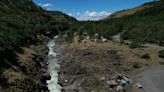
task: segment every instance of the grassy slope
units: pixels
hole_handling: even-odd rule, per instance
[[[146,5],[150,4],[151,7],[147,8],[144,9],[133,14],[124,16],[119,18],[116,18],[122,27],[121,33],[122,32],[123,32],[122,37],[122,39],[128,39],[135,40],[143,42],[148,42],[159,43],[164,40],[164,35],[162,35],[164,31],[163,32],[164,28],[162,24],[164,23],[163,19],[164,17],[164,6],[162,1],[160,2],[152,2],[144,5]],[[106,21],[110,21],[110,19],[108,20],[103,20]]]
[[[154,7],[148,8],[142,11],[136,13],[132,15],[126,16],[122,18],[127,24],[126,23],[124,30],[125,28],[125,30],[122,35],[122,38],[125,39],[129,39],[141,41],[151,42],[155,43],[159,43],[163,41],[164,40],[163,29],[164,31],[164,26],[162,24],[164,23],[163,19],[164,21],[164,6],[162,2],[158,3],[156,3],[155,2]]]
[[[131,9],[124,10],[118,11],[110,15],[107,19],[112,18],[117,18],[129,15],[134,14],[139,11],[141,11],[147,8],[153,7],[154,5],[154,3],[152,2],[148,2],[150,3],[146,3],[142,5],[135,7]]]

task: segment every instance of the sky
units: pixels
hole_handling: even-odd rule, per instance
[[[139,5],[143,4],[143,3],[152,1],[154,0],[33,0],[36,4],[42,7],[47,10],[56,11],[60,11],[74,17],[78,20],[99,20],[108,16],[112,13],[120,10],[132,8]]]

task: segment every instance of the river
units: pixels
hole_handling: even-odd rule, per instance
[[[48,71],[51,77],[51,79],[49,80],[47,80],[47,86],[50,92],[61,92],[61,88],[62,89],[60,85],[58,83],[58,73],[60,69],[60,65],[58,59],[58,54],[54,51],[55,47],[55,40],[57,37],[57,36],[53,38],[53,39],[49,41],[48,45],[47,45],[49,49],[48,58]]]

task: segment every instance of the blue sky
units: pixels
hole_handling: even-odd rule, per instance
[[[65,13],[78,19],[79,20],[98,20],[108,16],[112,13],[119,10],[127,9],[143,4],[143,3],[153,1],[151,0],[33,0],[35,3],[48,10],[56,10],[61,11]]]

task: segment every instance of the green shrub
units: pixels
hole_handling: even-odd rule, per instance
[[[131,48],[131,49],[140,47],[140,45],[138,41],[133,41],[131,42],[133,43],[129,44],[129,48]]]
[[[164,50],[162,50],[158,52],[158,56],[162,58],[164,58]]]
[[[145,59],[149,59],[150,57],[151,56],[147,53],[145,53],[141,55],[140,58]]]
[[[159,62],[160,65],[164,65],[164,62]]]
[[[133,62],[133,67],[136,69],[141,68],[143,66],[139,63],[135,62],[134,64]]]

